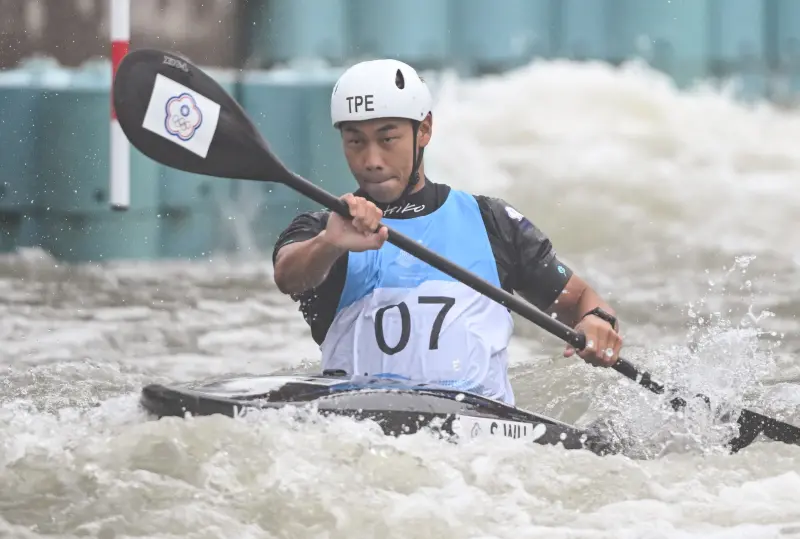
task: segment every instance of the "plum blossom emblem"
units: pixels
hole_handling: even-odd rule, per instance
[[[183,93],[169,99],[166,104],[166,112],[165,127],[167,132],[183,141],[187,141],[191,139],[201,125],[203,120],[203,115],[194,98],[190,93]]]

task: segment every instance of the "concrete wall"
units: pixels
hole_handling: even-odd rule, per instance
[[[254,117],[277,153],[292,168],[338,194],[347,191],[352,183],[329,123],[329,93],[343,66],[360,59],[379,56],[403,58],[421,68],[456,68],[469,75],[506,70],[537,58],[601,59],[614,64],[636,56],[667,72],[681,85],[711,77],[739,77],[743,82],[741,98],[766,97],[791,104],[800,86],[800,0],[403,0],[249,0],[132,0],[133,47],[155,47],[182,52],[200,65],[217,68],[214,73]],[[0,250],[36,244],[67,260],[99,260],[122,257],[208,257],[216,249],[243,248],[268,252],[276,232],[309,203],[284,188],[187,175],[162,167],[133,151],[133,205],[127,213],[112,213],[108,207],[108,118],[109,86],[107,0],[0,0],[0,75]],[[295,65],[295,82],[289,84],[266,67]],[[308,66],[321,62],[331,66],[312,76]]]

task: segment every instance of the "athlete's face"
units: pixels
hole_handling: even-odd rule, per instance
[[[345,155],[351,170],[361,188],[376,201],[388,203],[397,199],[406,187],[413,167],[413,127],[409,120],[388,118],[344,123],[340,126]],[[421,123],[417,139],[417,152],[429,143],[431,134],[431,115]]]

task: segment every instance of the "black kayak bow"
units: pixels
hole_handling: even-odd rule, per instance
[[[160,50],[141,49],[129,53],[120,64],[113,85],[113,102],[122,129],[133,146],[152,159],[171,168],[209,176],[281,183],[346,218],[351,218],[345,202],[288,169],[276,156],[241,106],[211,77],[186,59]],[[389,242],[502,305],[580,350],[586,345],[584,335],[542,312],[530,304],[451,262],[406,236],[387,227]],[[800,428],[748,410],[742,410],[739,416],[740,435],[728,443],[733,453],[747,446],[760,434],[777,441],[800,445]],[[613,369],[655,393],[664,393],[665,387],[621,357]],[[684,400],[677,398],[671,401],[676,410],[686,405]]]

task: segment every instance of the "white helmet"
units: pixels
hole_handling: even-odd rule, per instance
[[[364,61],[351,67],[342,74],[333,89],[331,99],[331,117],[333,126],[337,128],[340,122],[368,120],[378,118],[400,117],[421,122],[432,109],[432,96],[426,84],[412,67],[400,61],[389,59]]]

